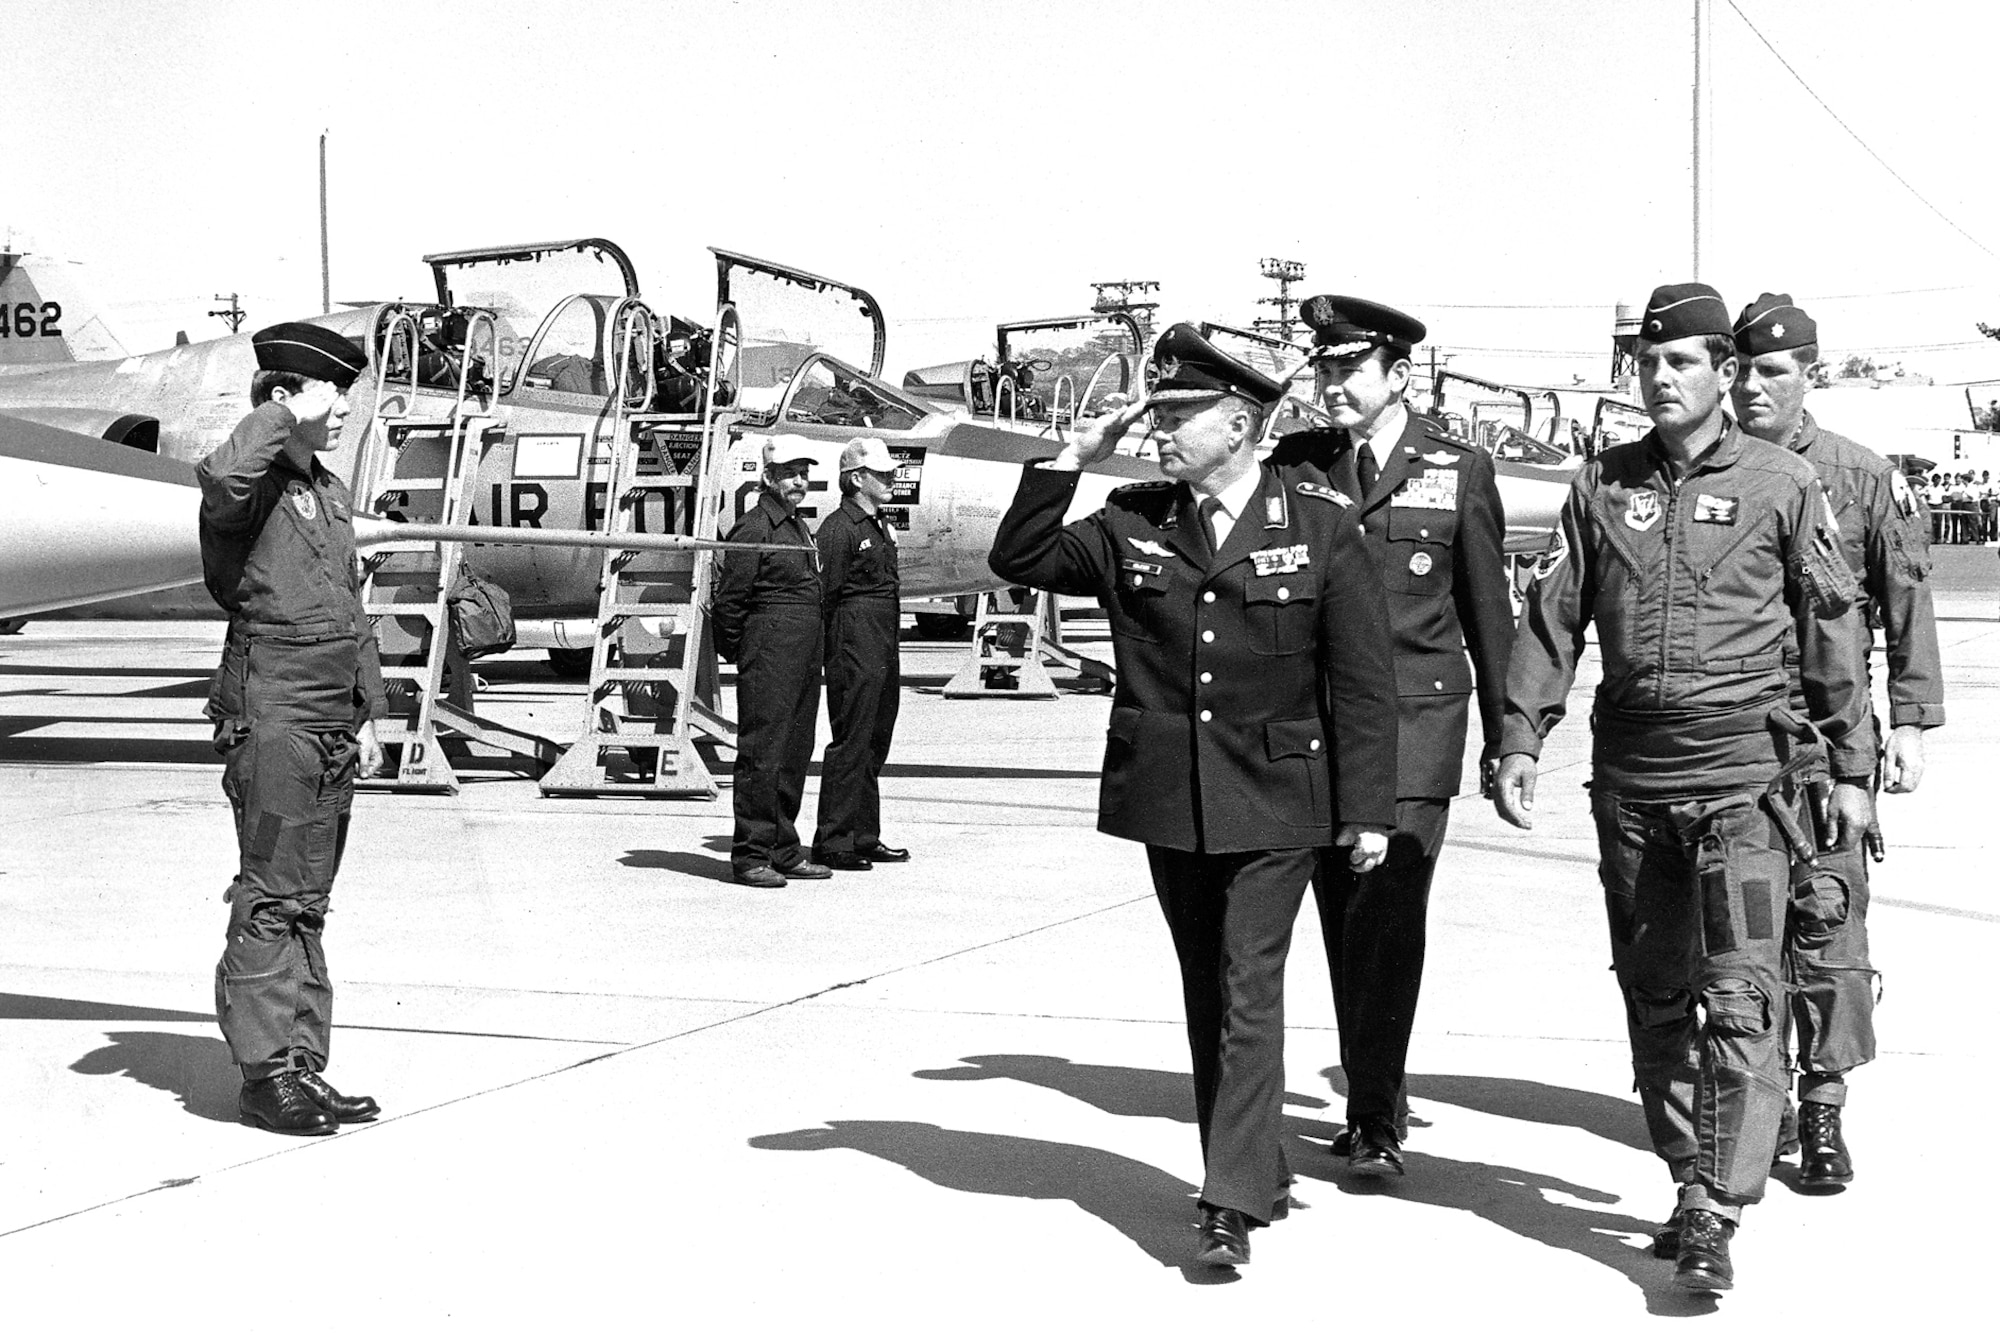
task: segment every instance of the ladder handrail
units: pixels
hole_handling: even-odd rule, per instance
[[[478,308],[472,308],[468,317],[466,333],[462,346],[456,395],[452,414],[453,422],[462,421],[467,415],[465,407],[470,385],[470,377],[477,331],[483,323],[487,328],[495,364],[498,359],[498,343],[497,320],[493,312]],[[498,390],[497,364],[491,368],[494,373],[489,375],[485,403],[478,409],[481,414],[490,413]]]
[[[994,388],[994,403],[992,413],[992,420],[995,426],[999,426],[1000,406],[1003,399],[1007,402],[1008,412],[1008,426],[1017,425],[1018,407],[1016,384],[1011,377],[1002,376],[997,378]]]
[[[1119,364],[1121,372],[1120,393],[1131,384],[1131,368],[1129,359],[1124,352],[1113,352],[1102,359],[1090,378],[1081,397],[1077,402],[1075,411],[1081,412],[1091,401],[1105,372],[1115,363]]]
[[[1058,377],[1051,395],[1050,420],[1056,439],[1060,442],[1064,441],[1064,390],[1068,389],[1070,398],[1069,411],[1073,419],[1077,408],[1075,385],[1071,376],[1066,372]]]

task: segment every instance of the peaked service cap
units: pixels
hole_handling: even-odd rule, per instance
[[[367,363],[364,353],[350,340],[321,326],[303,322],[285,322],[257,331],[250,336],[259,370],[288,372],[312,379],[329,381],[343,391],[351,386]]]
[[[1707,284],[1692,282],[1656,287],[1647,302],[1639,337],[1650,343],[1663,343],[1689,337],[1717,334],[1727,337],[1733,336],[1726,305],[1718,292]]]
[[[1743,309],[1736,322],[1733,331],[1738,352],[1749,356],[1801,347],[1818,343],[1816,324],[1809,315],[1793,303],[1790,294],[1765,292]]]
[[[1154,403],[1197,400],[1235,394],[1267,408],[1276,404],[1283,397],[1284,387],[1270,377],[1218,349],[1188,323],[1176,323],[1160,336],[1151,355],[1159,376],[1149,396]]]
[[[1300,306],[1300,316],[1314,331],[1313,361],[1351,356],[1380,346],[1406,356],[1428,333],[1426,324],[1392,307],[1364,299],[1338,295],[1320,295],[1307,298]]]

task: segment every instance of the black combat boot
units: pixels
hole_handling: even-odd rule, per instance
[[[246,1122],[274,1132],[297,1135],[327,1135],[337,1131],[336,1119],[303,1087],[297,1072],[283,1071],[269,1078],[245,1080],[239,1098],[239,1117]]]
[[[1714,1292],[1733,1288],[1733,1268],[1729,1253],[1729,1242],[1737,1226],[1718,1213],[1694,1207],[1684,1212],[1678,1240],[1678,1257],[1674,1277],[1675,1287],[1689,1292]]]
[[[298,1083],[319,1106],[341,1123],[365,1122],[375,1119],[380,1113],[379,1105],[371,1096],[344,1096],[327,1082],[320,1073],[307,1071],[297,1073]]]
[[[1802,1190],[1831,1193],[1841,1190],[1854,1176],[1852,1164],[1841,1130],[1841,1107],[1834,1104],[1807,1102],[1802,1105],[1800,1118],[1801,1158],[1799,1185]]]

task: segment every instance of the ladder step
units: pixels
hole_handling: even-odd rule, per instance
[[[381,480],[378,494],[412,491],[436,491],[444,489],[448,484],[449,479],[429,477],[394,477]]]
[[[435,623],[438,617],[438,610],[433,602],[423,603],[374,603],[364,604],[363,610],[365,615],[372,616],[419,617]]]
[[[685,676],[686,668],[663,669],[659,668],[638,669],[634,668],[605,668],[597,679],[601,683],[642,683],[649,682],[676,683]]]
[[[600,747],[617,746],[626,747],[637,746],[678,750],[684,744],[670,731],[661,732],[613,729],[608,730],[600,729],[579,738],[579,744],[591,743]]]

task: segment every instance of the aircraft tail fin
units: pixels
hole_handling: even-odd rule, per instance
[[[76,265],[0,248],[0,365],[42,365],[126,357],[126,349],[110,331],[74,276]]]

